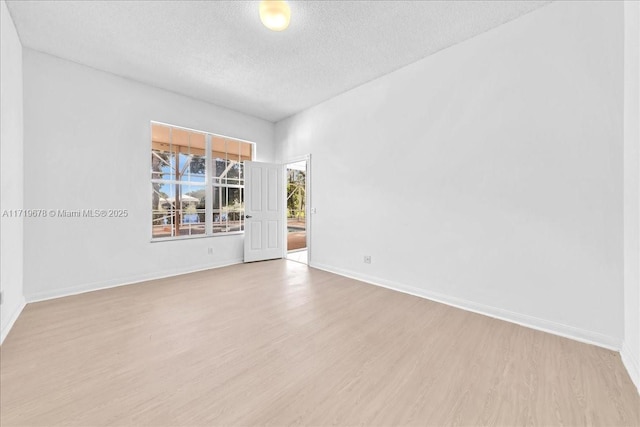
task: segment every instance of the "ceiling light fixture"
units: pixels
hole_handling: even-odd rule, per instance
[[[286,1],[280,0],[261,0],[259,10],[261,20],[264,25],[271,30],[276,31],[283,31],[289,26],[290,18],[290,8]]]

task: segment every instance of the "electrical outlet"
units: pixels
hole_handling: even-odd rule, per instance
[[[316,214],[317,212],[317,210],[314,206],[312,209],[311,207],[311,212],[312,214]]]
[[[209,255],[213,255],[214,252],[212,247],[209,247],[208,249],[208,253]]]
[[[369,264],[371,264],[371,256],[367,255],[365,255],[364,258],[364,263]]]

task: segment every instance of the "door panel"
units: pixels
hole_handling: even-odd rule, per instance
[[[244,196],[251,200],[251,204],[250,208],[255,212],[260,211],[262,203],[261,202],[261,197],[262,193],[260,189],[261,189],[262,185],[262,173],[253,173],[250,180],[247,179],[246,182],[250,184],[251,188],[257,189],[257,191],[249,191],[250,197]],[[246,163],[245,164],[245,178],[248,173]]]
[[[280,222],[274,221],[269,221],[268,226],[268,248],[271,249],[277,248],[279,247],[278,236],[279,229],[278,224]]]
[[[251,250],[260,250],[262,246],[261,222],[255,221],[248,226],[246,232],[249,232],[250,236],[246,236],[251,242]]]
[[[267,171],[268,180],[267,181],[267,200],[268,204],[267,209],[271,212],[278,211],[279,205],[279,199],[278,195],[282,188],[278,186],[278,181],[282,174],[281,165],[279,170],[271,169]]]
[[[284,252],[283,247],[284,205],[281,198],[284,191],[282,165],[276,164],[256,162],[245,162],[245,200],[247,200],[245,212],[245,233],[244,256],[245,262],[282,258]]]

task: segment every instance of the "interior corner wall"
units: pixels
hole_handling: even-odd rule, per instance
[[[46,210],[105,209],[128,210],[128,216],[115,218],[26,218],[25,223],[25,262],[24,285],[27,302],[241,262],[243,257],[243,235],[233,235],[151,243],[150,124],[153,120],[256,142],[257,161],[273,161],[273,123],[113,75],[29,49],[24,49],[24,104],[25,208]]]
[[[0,306],[0,344],[5,339],[17,317],[24,306],[23,285],[23,220],[17,211],[23,208],[23,88],[22,65],[22,46],[5,2],[0,0],[0,91],[1,95],[0,118],[0,274],[0,290],[2,294],[2,302]]]
[[[313,157],[313,236],[311,265],[576,339],[619,350],[623,339],[623,4],[619,2],[556,2],[336,97],[275,124],[280,160],[310,153]],[[363,255],[372,255],[372,264],[363,264]]]
[[[640,390],[640,3],[635,1],[625,1],[625,80],[624,103],[624,305],[624,344],[621,352],[622,358],[636,387]]]

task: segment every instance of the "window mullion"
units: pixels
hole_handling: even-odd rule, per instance
[[[213,194],[212,181],[211,177],[213,173],[212,146],[211,134],[206,134],[205,151],[205,235],[209,235],[213,234]]]

